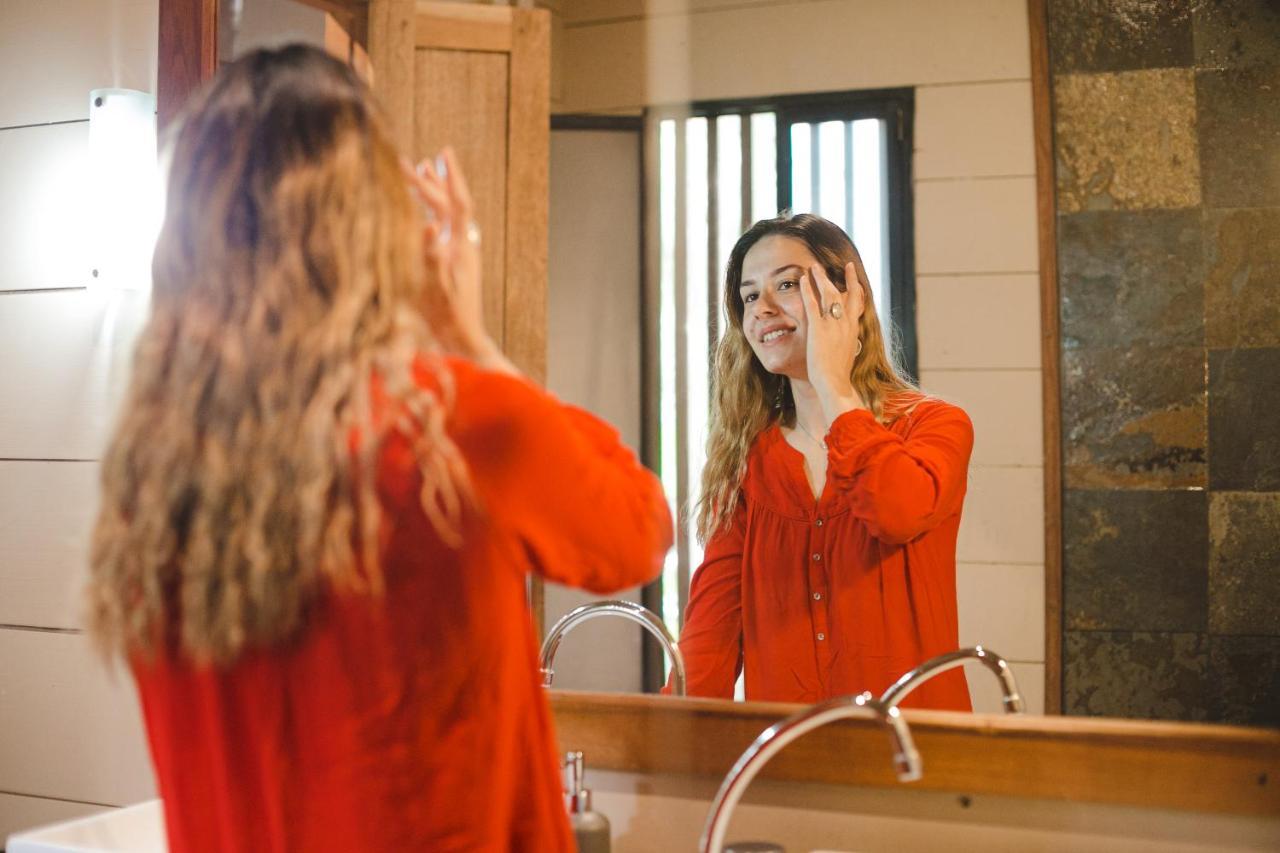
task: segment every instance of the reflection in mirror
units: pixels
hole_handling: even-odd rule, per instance
[[[711,353],[725,330],[724,267],[733,243],[749,224],[785,208],[814,211],[853,233],[888,340],[923,391],[963,408],[975,425],[963,512],[954,547],[956,645],[986,644],[1008,657],[1032,711],[1274,724],[1280,721],[1280,593],[1271,570],[1280,533],[1273,377],[1280,375],[1275,267],[1280,256],[1275,122],[1266,104],[1277,83],[1280,17],[1267,0],[1197,3],[1048,0],[1047,33],[1032,33],[1022,0],[982,0],[979,15],[943,0],[895,3],[564,0],[554,5],[551,255],[548,303],[548,385],[562,397],[603,414],[663,478],[674,510],[697,506],[712,402]],[[581,628],[557,658],[557,688],[656,691],[667,679],[661,652],[632,624],[601,619]],[[223,16],[240,15],[224,57],[260,38],[324,40],[323,14],[286,0],[223,0]],[[623,596],[647,605],[678,635],[702,552],[694,514],[686,511],[661,584]],[[590,598],[548,587],[547,625]],[[1048,42],[1048,88],[1033,95],[1031,43]],[[998,711],[1001,697],[985,679],[970,677],[974,709]],[[1037,198],[1053,201],[1055,226],[1037,234]],[[1048,156],[1036,169],[1035,100],[1048,118],[1040,140]]]

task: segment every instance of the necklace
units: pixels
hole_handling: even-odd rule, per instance
[[[797,417],[795,423],[798,428],[816,444],[818,444],[824,451],[828,450],[826,442],[817,438],[814,434],[804,427]]]

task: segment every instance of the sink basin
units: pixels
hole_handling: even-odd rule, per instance
[[[9,853],[127,853],[166,853],[167,847],[161,800],[155,799],[124,808],[19,833],[9,837],[5,850]]]

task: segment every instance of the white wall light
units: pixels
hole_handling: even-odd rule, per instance
[[[106,88],[90,91],[89,169],[88,180],[89,231],[88,241],[91,288],[149,290],[151,258],[160,222],[162,201],[156,145],[156,101],[152,94],[127,89]]]

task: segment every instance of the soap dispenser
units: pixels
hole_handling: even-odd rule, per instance
[[[591,793],[583,787],[584,769],[583,752],[573,751],[566,754],[564,764],[565,800],[576,842],[578,853],[608,853],[611,849],[611,837],[609,821],[603,816],[591,809]]]

